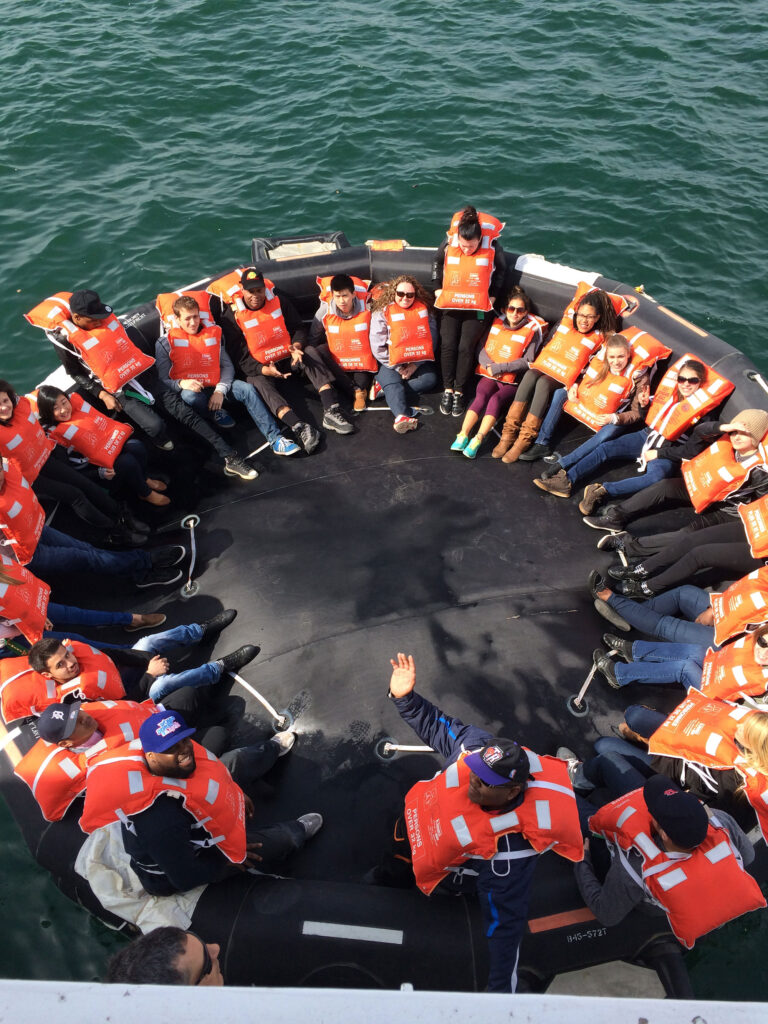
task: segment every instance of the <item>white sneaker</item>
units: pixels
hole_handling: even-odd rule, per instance
[[[275,733],[270,739],[281,748],[278,757],[282,757],[288,753],[292,748],[296,739],[296,733],[290,730],[283,730]]]
[[[558,748],[556,754],[556,758],[566,761],[569,778],[572,784],[573,784],[578,769],[583,762],[568,748],[563,746]]]
[[[307,839],[312,838],[319,831],[323,824],[323,819],[321,814],[314,812],[300,816],[297,820],[303,827],[306,833]]]

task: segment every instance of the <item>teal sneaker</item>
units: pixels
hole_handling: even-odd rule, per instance
[[[469,442],[463,450],[463,455],[468,458],[473,459],[475,458],[482,443],[482,437],[474,436]]]
[[[452,451],[464,452],[469,442],[468,436],[459,433],[449,449]]]

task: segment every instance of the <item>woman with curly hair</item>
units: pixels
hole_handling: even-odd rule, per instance
[[[418,414],[429,415],[433,410],[428,406],[417,405],[419,396],[435,387],[437,380],[434,358],[437,336],[432,300],[429,294],[412,275],[402,274],[379,286],[373,303],[369,337],[372,353],[381,365],[377,377],[388,405],[394,416],[394,431],[404,433],[418,428]]]

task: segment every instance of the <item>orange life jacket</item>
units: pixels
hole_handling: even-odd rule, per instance
[[[30,484],[34,482],[55,445],[46,435],[40,426],[37,416],[28,398],[23,396],[18,399],[11,420],[0,423],[0,454],[17,462],[24,477]]]
[[[211,283],[207,290],[220,298],[222,302],[231,305],[237,323],[244,336],[250,353],[258,361],[264,364],[275,363],[290,355],[290,336],[286,327],[279,300],[274,291],[275,285],[265,277],[266,299],[265,305],[258,311],[248,309],[243,300],[243,291],[240,281],[242,268],[235,270]]]
[[[170,380],[194,379],[207,386],[214,386],[219,383],[221,375],[220,360],[222,330],[215,324],[211,326],[202,326],[196,334],[189,335],[179,327],[172,327],[167,333],[171,363]]]
[[[572,299],[554,330],[550,339],[532,364],[532,368],[540,371],[568,387],[575,382],[592,356],[603,343],[604,335],[602,331],[596,330],[583,334],[576,329],[575,324],[576,307],[583,296],[598,289],[584,282],[580,282]],[[621,296],[606,292],[617,315],[621,315],[627,307],[627,300]]]
[[[768,456],[761,442],[757,452],[741,461],[737,460],[731,441],[725,436],[691,459],[683,462],[682,473],[691,503],[698,514],[713,503],[724,500],[727,496],[740,489],[747,479],[751,470],[758,465],[768,470]]]
[[[120,748],[141,749],[138,733],[141,723],[158,709],[151,701],[141,704],[128,701],[111,702],[106,701],[89,703],[88,712],[97,722],[102,739],[85,751],[76,752],[39,739],[16,765],[13,772],[27,783],[45,818],[50,821],[60,820],[73,802],[85,789],[87,768],[101,758]]]
[[[25,315],[25,319],[32,325],[47,331],[62,329],[85,364],[108,391],[115,392],[154,364],[154,359],[141,352],[130,339],[119,320],[112,314],[100,322],[101,326],[94,330],[86,330],[76,327],[72,321],[69,303],[72,292],[60,292],[40,303]]]
[[[458,211],[453,216],[448,233],[449,242],[445,251],[442,289],[436,291],[436,307],[440,309],[451,309],[489,311],[492,307],[489,290],[494,267],[495,251],[492,243],[501,233],[505,224],[487,213],[478,213],[481,230],[480,247],[471,255],[464,255],[458,244],[458,226],[463,211]]]
[[[753,634],[749,634],[717,650],[708,649],[702,668],[701,691],[706,697],[735,701],[746,696],[760,696],[768,690],[768,670],[755,662],[755,638]]]
[[[80,674],[66,684],[59,684],[31,669],[26,656],[0,659],[0,708],[6,722],[30,715],[40,715],[50,704],[75,700],[84,701],[119,700],[126,695],[117,667],[106,654],[80,641],[63,640],[64,645],[71,647],[81,668]]]
[[[483,347],[492,362],[502,364],[520,359],[531,344],[537,344],[547,323],[541,318],[529,313],[526,319],[514,330],[498,317],[493,322]],[[497,379],[507,383],[514,383],[520,374],[505,372]],[[490,377],[491,373],[479,363],[475,371],[479,375]]]
[[[218,847],[232,863],[242,863],[246,855],[245,810],[244,794],[220,760],[213,754],[193,741],[196,769],[186,780],[154,776],[147,768],[143,753],[103,758],[88,771],[85,805],[80,825],[87,834],[118,820],[131,829],[130,817],[148,808],[160,795],[169,794],[181,799],[185,807],[206,830],[210,838],[194,845]]]
[[[706,380],[690,397],[681,401],[678,394],[677,379],[679,371],[685,362],[698,358],[688,353],[680,358],[667,369],[653,397],[646,419],[647,426],[669,440],[675,440],[689,428],[699,422],[705,414],[720,404],[734,389],[734,385],[711,368],[706,366]]]
[[[719,647],[729,639],[743,632],[751,625],[759,625],[768,620],[768,566],[754,571],[733,584],[723,592],[710,594],[710,603],[714,618],[715,642]]]
[[[653,754],[677,758],[708,769],[719,770],[735,769],[744,780],[745,796],[756,814],[760,829],[764,837],[768,836],[768,777],[747,765],[735,742],[735,732],[739,724],[750,715],[767,713],[708,696],[692,688],[685,699],[650,737],[648,750]]]
[[[32,559],[45,523],[45,514],[32,489],[13,460],[9,461],[3,459],[5,478],[3,486],[0,490],[0,528],[12,547],[19,562],[24,566]]]
[[[69,420],[48,428],[49,435],[62,447],[74,449],[96,466],[111,469],[117,457],[121,452],[126,441],[133,432],[133,426],[112,419],[97,411],[76,392],[68,396],[72,407],[72,413]]]
[[[199,307],[200,319],[203,326],[212,326],[215,322],[210,306],[211,294],[207,291],[180,291],[169,293],[162,293],[157,296],[156,303],[156,308],[160,316],[162,324],[166,331],[179,327],[178,317],[173,310],[173,305],[180,296],[190,297],[196,301]]]
[[[330,285],[332,277],[316,277],[316,282],[320,290],[320,300],[328,305],[328,310],[323,317],[323,323],[329,348],[336,362],[346,371],[357,371],[376,372],[379,366],[371,351],[369,337],[371,313],[369,309],[364,308],[347,318],[332,312],[330,307],[333,300]],[[365,307],[370,283],[353,276],[355,303],[359,300]]]
[[[552,848],[567,860],[580,861],[583,857],[583,847],[575,798],[565,763],[555,758],[538,756],[527,750],[533,778],[528,781],[522,804],[510,812],[488,812],[468,799],[467,790],[471,773],[465,762],[466,752],[433,779],[416,783],[405,797],[405,817],[417,886],[428,896],[451,869],[471,857],[490,859],[495,855],[500,837],[508,833],[521,833],[537,853]]]
[[[675,935],[686,948],[692,948],[696,939],[744,913],[764,907],[766,903],[756,882],[743,867],[741,858],[728,833],[715,814],[711,817],[704,841],[689,855],[669,854],[658,846],[653,837],[651,816],[644,801],[642,789],[637,789],[604,806],[589,819],[589,827],[614,846],[626,870],[664,912]],[[642,856],[642,873],[638,876],[626,855],[632,848]]]
[[[743,523],[745,531],[753,557],[758,559],[768,557],[768,495],[764,495],[754,501],[740,505],[738,511]]]
[[[626,338],[630,345],[630,359],[622,374],[616,375],[608,373],[601,380],[596,381],[603,368],[604,351],[597,353],[591,360],[578,387],[578,396],[576,401],[567,400],[564,407],[566,412],[595,431],[601,427],[598,417],[616,413],[631,394],[637,375],[650,368],[660,359],[669,355],[672,351],[652,336],[638,328],[632,327],[620,332],[620,336]]]
[[[393,366],[409,363],[434,360],[434,349],[430,324],[428,307],[420,299],[415,299],[409,309],[403,309],[394,302],[385,307],[382,314],[388,328],[389,363]]]
[[[18,581],[17,586],[6,582],[0,583],[0,614],[9,625],[15,625],[31,644],[41,639],[45,626],[50,593],[50,586],[39,579],[21,565],[4,555],[0,555],[0,561],[4,574]]]

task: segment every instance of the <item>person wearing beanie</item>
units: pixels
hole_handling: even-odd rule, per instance
[[[768,412],[748,408],[704,437],[712,440],[708,447],[684,461],[680,479],[662,481],[640,494],[644,496],[642,503],[633,498],[609,511],[610,516],[586,518],[587,524],[600,529],[620,530],[632,517],[671,506],[689,506],[691,521],[682,529],[636,537],[624,530],[602,539],[597,545],[603,549],[620,551],[635,563],[629,567],[617,566],[609,570],[608,586],[627,597],[649,597],[689,580],[696,572],[706,569],[718,570],[719,579],[738,578],[761,565],[752,555],[739,512],[740,507],[768,495],[768,453],[761,442],[768,429]]]
[[[414,657],[399,653],[393,664],[389,695],[402,719],[443,759],[444,769],[431,780],[416,783],[406,795],[404,811],[395,824],[392,845],[379,864],[365,876],[366,883],[406,888],[415,884],[426,894],[477,895],[491,955],[487,991],[511,993],[516,990],[518,949],[526,927],[529,893],[538,854],[550,849],[571,861],[582,858],[582,844],[576,801],[565,766],[552,757],[540,757],[517,743],[451,717],[415,692]]]
[[[745,834],[728,814],[719,810],[709,814],[699,800],[665,776],[651,775],[637,788],[598,809],[589,819],[589,827],[597,838],[584,840],[584,861],[575,865],[576,882],[586,905],[602,925],[615,926],[642,903],[645,913],[665,913],[676,936],[690,949],[697,937],[747,911],[766,905],[758,886],[744,868],[754,860],[754,850]]]

